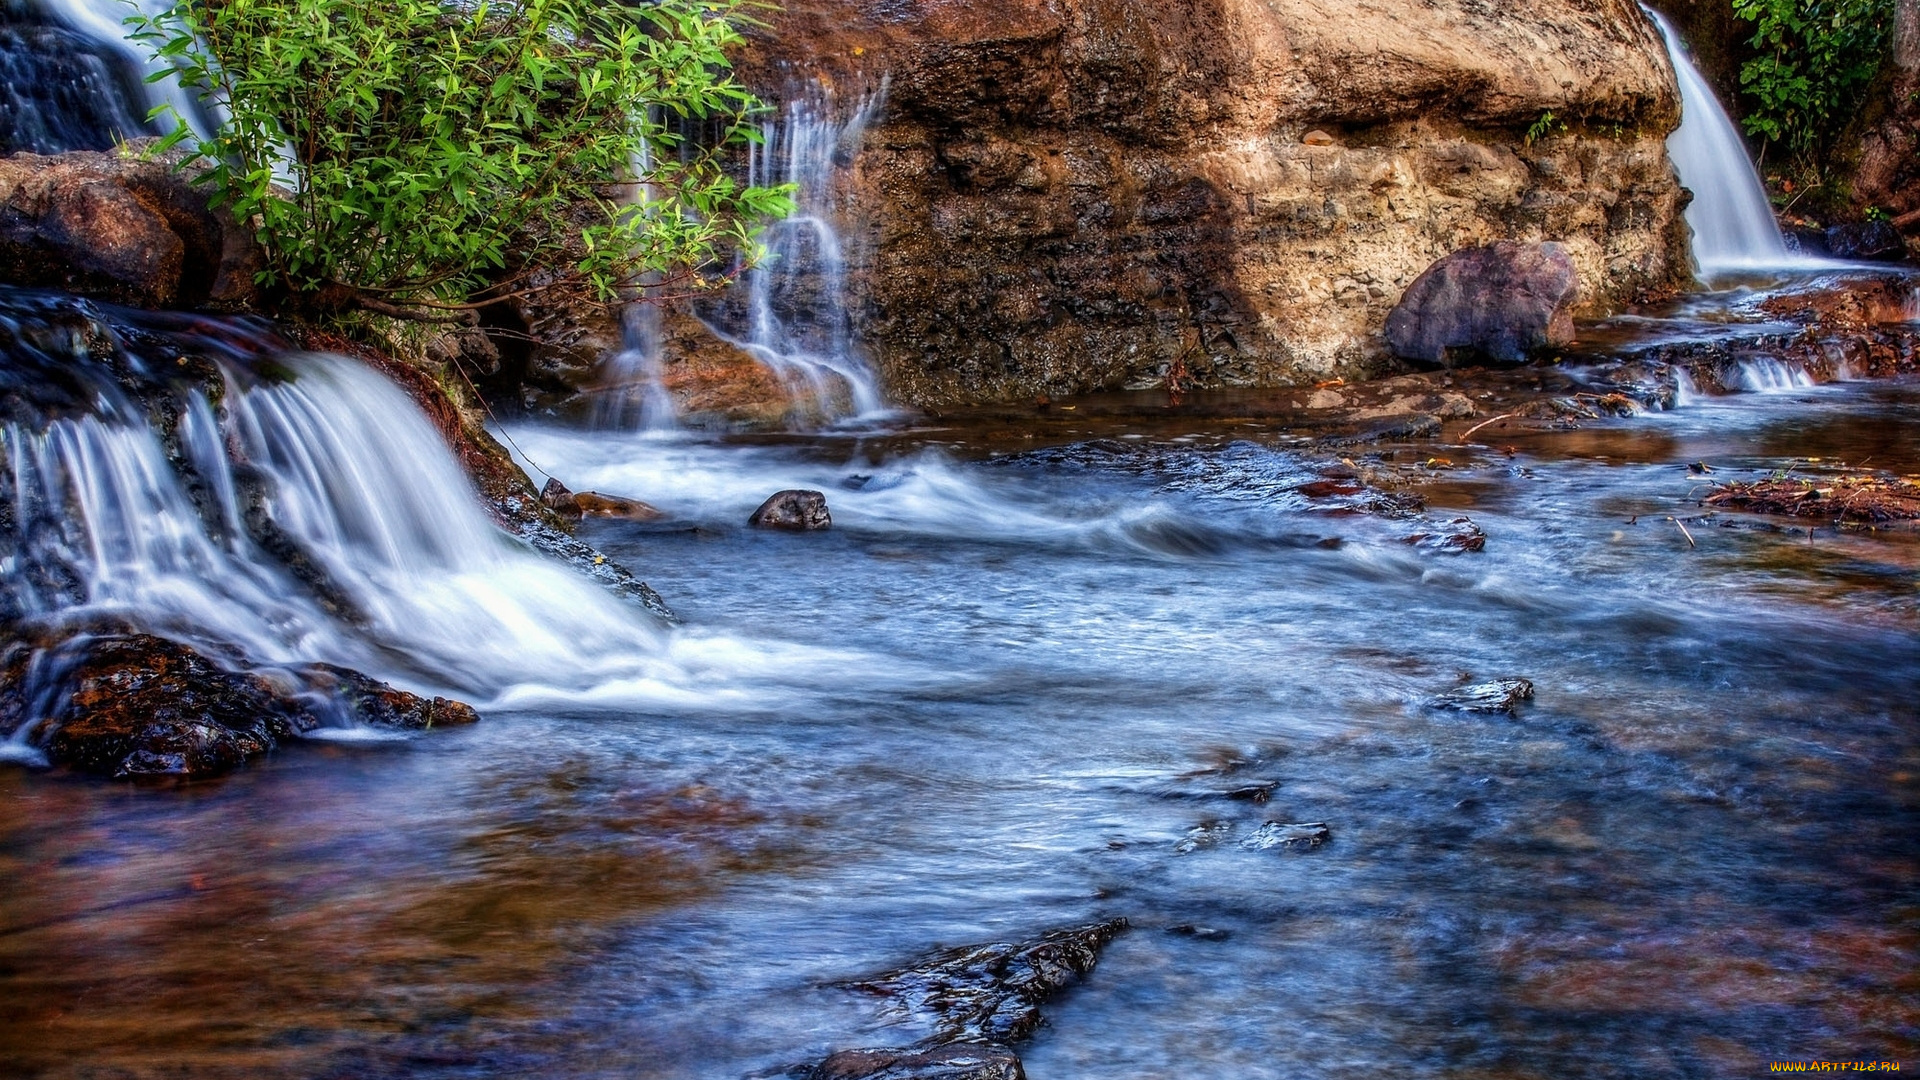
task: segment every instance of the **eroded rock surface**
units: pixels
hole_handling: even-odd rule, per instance
[[[832,82],[844,104],[888,78],[887,105],[845,174],[854,226],[846,231],[857,326],[894,399],[920,405],[1022,400],[1185,379],[1190,386],[1298,385],[1383,371],[1385,316],[1418,274],[1447,252],[1500,239],[1564,243],[1590,310],[1685,278],[1687,258],[1680,190],[1663,147],[1678,114],[1672,75],[1657,34],[1631,0],[1532,0],[1495,9],[1467,0],[1411,5],[1340,0],[994,0],[988,3],[795,0],[776,15],[741,69],[767,94],[790,97],[812,75]]]
[[[1578,274],[1563,244],[1521,244],[1504,241],[1451,253],[1427,269],[1409,287],[1386,320],[1385,331],[1390,350],[1402,358],[1450,367],[1463,360],[1482,359],[1509,365],[1522,363],[1544,350],[1567,345],[1574,340],[1573,310],[1578,296]]]
[[[35,724],[27,740],[41,749],[50,764],[106,776],[173,775],[195,777],[221,774],[319,727],[358,724],[399,729],[419,729],[476,723],[478,717],[469,705],[443,698],[421,698],[349,669],[317,665],[259,672],[216,662],[185,644],[150,635],[131,633],[81,634],[62,639],[11,643],[0,663],[0,738],[12,737],[24,723]]]

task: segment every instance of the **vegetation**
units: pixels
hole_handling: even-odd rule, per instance
[[[1750,43],[1759,54],[1742,65],[1741,80],[1752,106],[1743,123],[1748,132],[1788,151],[1811,175],[1820,176],[1838,137],[1862,105],[1870,87],[1886,62],[1891,40],[1894,0],[1732,0],[1735,14],[1756,26]]]
[[[631,6],[605,0],[522,0],[450,4],[439,0],[185,0],[163,15],[134,17],[135,35],[205,92],[227,121],[205,142],[179,123],[171,140],[187,142],[217,203],[254,224],[271,263],[263,281],[320,310],[365,309],[403,317],[450,321],[488,303],[544,290],[568,289],[610,302],[628,282],[695,282],[700,267],[754,248],[759,225],[792,209],[788,189],[740,186],[723,167],[728,150],[751,138],[758,101],[731,78],[726,50],[741,41],[735,24],[757,0],[652,0]]]

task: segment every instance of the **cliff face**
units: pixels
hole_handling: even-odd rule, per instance
[[[1384,366],[1380,328],[1405,285],[1442,254],[1495,239],[1560,240],[1572,251],[1588,310],[1674,283],[1688,273],[1682,198],[1662,142],[1677,121],[1677,93],[1658,36],[1630,0],[1424,0],[791,0],[741,64],[751,83],[776,99],[817,78],[852,93],[888,80],[887,105],[849,173],[853,302],[858,332],[895,400],[934,405],[1151,384],[1175,369],[1199,385],[1282,384],[1375,374]]]

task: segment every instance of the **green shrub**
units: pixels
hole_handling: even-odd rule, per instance
[[[690,281],[700,266],[753,247],[759,225],[792,209],[788,189],[739,186],[722,167],[728,148],[753,137],[747,121],[760,104],[731,78],[726,50],[741,40],[733,21],[752,0],[527,0],[452,4],[429,0],[183,0],[168,14],[130,19],[136,35],[201,88],[229,118],[209,141],[200,142],[181,124],[170,139],[188,141],[218,204],[254,224],[271,262],[267,281],[324,310],[359,307],[407,317],[456,317],[481,304],[546,289],[569,288],[609,301],[642,273],[650,280]],[[677,133],[691,128],[714,133],[694,146]]]
[[[1740,79],[1754,106],[1743,122],[1748,132],[1783,147],[1816,169],[1832,149],[1832,141],[1862,104],[1866,92],[1884,64],[1890,43],[1894,0],[1732,0],[1736,15],[1756,25],[1750,43],[1760,54],[1743,65]]]

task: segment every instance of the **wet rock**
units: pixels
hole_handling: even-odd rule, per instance
[[[984,1043],[956,1042],[925,1049],[868,1049],[841,1051],[831,1056],[804,1075],[810,1080],[1024,1080],[1025,1074],[1018,1056],[1010,1048]]]
[[[1830,254],[1825,230],[1806,227],[1790,227],[1782,230],[1782,235],[1788,250],[1800,254],[1813,257],[1828,257]]]
[[[1236,826],[1230,822],[1208,822],[1194,827],[1175,845],[1174,853],[1184,855],[1217,847],[1229,839]]]
[[[665,516],[660,510],[641,501],[591,491],[575,494],[572,499],[579,512],[589,517],[610,518],[641,522],[659,520]]]
[[[148,140],[137,140],[123,151],[84,151],[53,155],[18,154],[0,160],[0,280],[27,286],[59,288],[97,298],[144,307],[238,306],[250,302],[254,272],[265,265],[249,230],[209,207],[206,191],[196,188],[166,160],[141,157]]]
[[[1186,937],[1206,941],[1225,941],[1231,937],[1231,933],[1226,930],[1192,924],[1181,924],[1168,927],[1166,932],[1172,935]]]
[[[574,493],[556,478],[549,477],[540,492],[540,499],[542,504],[564,519],[578,520],[582,515],[582,510],[576,501]]]
[[[1330,830],[1325,823],[1282,823],[1269,821],[1253,834],[1242,840],[1239,846],[1244,849],[1260,851],[1271,850],[1311,850],[1326,842],[1330,837]]]
[[[1857,472],[1772,478],[1750,482],[1728,481],[1700,500],[1703,506],[1862,525],[1872,525],[1920,520],[1920,481],[1883,474]]]
[[[1505,678],[1465,686],[1437,695],[1428,702],[1431,708],[1478,713],[1514,713],[1521,702],[1531,699],[1534,695],[1534,686],[1529,680],[1522,678]]]
[[[49,764],[114,777],[157,775],[200,777],[220,774],[328,723],[350,722],[410,729],[473,723],[479,718],[469,706],[443,698],[423,699],[347,669],[326,665],[259,673],[217,662],[184,644],[150,635],[127,633],[82,634],[14,646],[0,672],[0,738],[14,735],[23,723],[37,724],[27,738],[43,752]]]
[[[818,1065],[791,1073],[814,1080],[1020,1080],[1024,1075],[1018,1058],[1008,1045],[1030,1036],[1041,1024],[1040,1007],[1056,993],[1085,977],[1096,965],[1100,950],[1130,924],[1120,918],[1075,928],[1053,931],[1025,943],[1000,943],[951,949],[912,967],[847,984],[850,988],[892,999],[934,1020],[935,1035],[910,1048],[849,1050],[835,1053]]]
[[[1467,517],[1458,517],[1445,522],[1429,522],[1432,528],[1406,536],[1405,542],[1426,549],[1444,552],[1479,552],[1484,550],[1487,540],[1486,533]]]
[[[1574,339],[1573,310],[1579,295],[1579,278],[1567,249],[1558,243],[1526,244],[1505,241],[1458,251],[1432,264],[1407,290],[1386,320],[1387,343],[1396,356],[1451,367],[1457,360],[1472,357],[1504,364],[1520,364],[1541,351],[1570,344]]]
[[[1899,261],[1907,256],[1907,247],[1899,232],[1891,223],[1884,221],[1871,221],[1862,223],[1835,225],[1825,231],[1825,244],[1828,252],[1835,258],[1875,261]]]
[[[750,517],[749,524],[756,527],[795,531],[825,530],[832,525],[824,492],[808,490],[786,490],[770,496]]]

